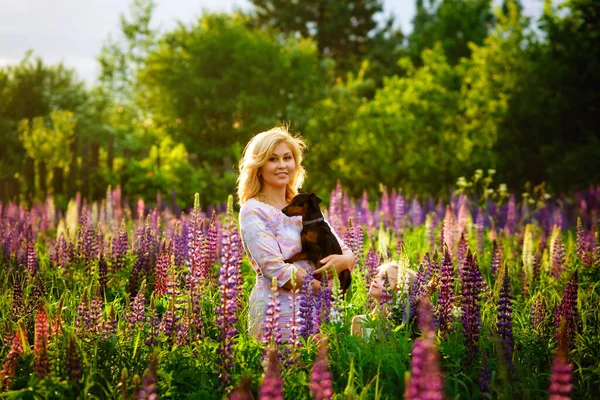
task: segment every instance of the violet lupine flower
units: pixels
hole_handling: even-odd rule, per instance
[[[259,399],[264,400],[283,400],[283,382],[281,376],[281,369],[279,363],[279,358],[277,350],[274,346],[270,346],[267,350],[267,358],[264,377],[259,392]]]
[[[566,259],[565,258],[565,247],[562,242],[561,235],[558,235],[555,240],[554,243],[552,255],[550,275],[557,278],[561,275],[565,268]]]
[[[87,290],[84,290],[80,299],[79,304],[77,308],[77,315],[75,321],[75,332],[79,338],[86,338],[89,334],[87,327],[86,321],[89,314],[89,310],[87,296]]]
[[[448,246],[449,252],[452,258],[456,257],[458,249],[458,239],[457,237],[458,233],[458,229],[456,217],[452,208],[451,208],[449,204],[446,208],[446,211],[443,222],[442,237],[442,248],[444,244]]]
[[[435,332],[433,329],[433,321],[431,307],[428,299],[424,298],[419,307],[419,326],[423,334],[423,338],[416,340],[412,351],[411,368],[410,376],[405,391],[405,399],[410,400],[435,400],[444,398],[444,385],[439,354],[435,344]]]
[[[343,197],[343,192],[340,180],[338,179],[335,187],[332,191],[330,197],[330,202],[328,211],[329,217],[329,222],[333,228],[337,232],[342,232],[343,228],[342,224],[343,224],[341,217],[342,217]]]
[[[66,360],[66,365],[67,375],[70,381],[75,382],[79,382],[82,378],[82,363],[78,348],[74,336],[69,337]]]
[[[98,264],[99,280],[100,288],[103,295],[106,291],[106,287],[108,279],[108,266],[106,261],[105,260],[104,256],[101,256],[99,261]]]
[[[565,321],[567,338],[572,342],[578,329],[578,318],[579,318],[577,306],[578,296],[578,271],[575,270],[566,285],[565,291],[561,302],[558,306],[556,312],[556,334],[559,335],[560,322],[562,318]]]
[[[484,213],[483,208],[479,208],[475,223],[476,250],[478,254],[483,255],[484,251],[484,226],[485,228],[484,219]]]
[[[373,225],[372,217],[369,206],[367,190],[363,190],[362,196],[361,198],[360,205],[357,212],[357,221],[358,225],[362,226],[362,225],[366,226],[367,230],[370,231]]]
[[[300,295],[300,303],[299,314],[301,321],[300,330],[299,335],[305,339],[307,339],[313,331],[313,293],[312,284],[313,278],[310,274],[306,274],[303,279],[303,283]]]
[[[228,400],[253,400],[254,398],[250,388],[252,379],[248,376],[243,376],[240,381],[240,382],[234,391],[229,395]]]
[[[111,307],[107,317],[105,321],[103,322],[102,326],[101,339],[107,339],[112,336],[116,334],[117,328],[118,323],[114,307]]]
[[[459,197],[457,204],[458,213],[457,218],[457,235],[462,234],[465,230],[469,214],[469,200],[467,196],[463,192]]]
[[[27,242],[27,251],[26,249],[27,257],[27,270],[29,274],[30,279],[34,277],[37,273],[39,269],[37,255],[33,242]]]
[[[25,310],[25,305],[23,299],[23,293],[20,279],[18,275],[15,275],[13,285],[12,308],[12,315],[15,322],[19,320],[22,315],[23,317]]]
[[[543,324],[548,318],[548,311],[544,297],[538,294],[535,299],[533,303],[530,315],[530,321],[532,329],[538,333],[542,333],[541,331]]]
[[[344,235],[344,243],[348,246],[355,256],[356,258],[356,254],[358,254],[356,247],[357,243],[356,242],[356,234],[354,226],[352,217],[350,217],[347,221],[346,231]]]
[[[86,324],[86,329],[90,335],[94,336],[99,333],[100,333],[102,325],[103,319],[102,317],[103,313],[103,299],[98,289],[95,294],[90,303],[89,311],[86,316],[85,320]]]
[[[196,286],[197,283],[201,282],[202,274],[201,267],[202,269],[202,248],[204,244],[205,238],[203,230],[203,221],[200,213],[199,200],[199,196],[196,192],[194,204],[194,210],[191,217],[191,224],[189,232],[188,245],[188,251],[190,263],[188,275],[188,288],[192,288]]]
[[[274,344],[278,346],[282,344],[282,336],[279,327],[279,317],[281,310],[277,290],[277,278],[273,278],[271,290],[269,297],[269,301],[267,305],[267,309],[265,315],[265,323],[263,339],[263,343],[267,345],[275,343]]]
[[[481,320],[479,298],[481,290],[481,283],[478,274],[478,268],[473,259],[470,249],[467,254],[462,280],[462,302],[461,309],[463,313],[462,318],[462,323],[464,328],[465,342],[469,355],[468,359],[473,360],[478,350],[477,344],[481,327]]]
[[[177,322],[175,329],[176,335],[175,339],[175,343],[179,346],[189,345],[190,341],[190,313],[189,308],[183,311],[185,312]]]
[[[407,204],[405,199],[400,192],[396,198],[394,204],[394,211],[393,209],[394,217],[394,232],[402,232],[406,228],[406,224],[407,210],[406,212]]]
[[[221,369],[219,378],[223,382],[228,383],[230,378],[228,372],[233,366],[232,351],[233,339],[238,332],[235,326],[238,319],[237,314],[239,306],[238,296],[239,286],[239,279],[241,259],[241,247],[239,243],[239,237],[234,219],[229,224],[223,228],[221,236],[221,264],[218,281],[220,289],[220,305],[215,309],[217,316],[216,321],[221,331],[221,338],[217,352],[220,356]],[[229,195],[228,202],[228,209],[233,207],[233,197]]]
[[[23,344],[22,339],[27,337],[24,332],[24,328],[20,327],[14,334],[8,354],[0,372],[0,385],[5,389],[10,388],[14,376],[16,372],[16,368],[20,358],[23,353]]]
[[[174,233],[173,235],[174,251],[175,260],[174,261],[175,265],[180,266],[185,265],[189,258],[188,251],[188,236],[189,234],[187,221],[185,220],[183,214],[181,219],[175,222]]]
[[[514,339],[512,329],[512,298],[508,268],[505,266],[504,278],[497,305],[498,312],[497,323],[497,328],[505,360],[508,366],[508,370],[512,372],[514,368],[512,357],[514,350]]]
[[[479,372],[478,383],[480,391],[483,395],[487,394],[491,398],[492,391],[491,386],[493,373],[489,363],[488,357],[484,351],[481,358],[481,367]]]
[[[410,319],[417,315],[420,299],[421,297],[425,295],[426,287],[428,280],[426,274],[427,268],[425,262],[422,262],[419,267],[411,288],[409,296],[410,310]],[[430,254],[426,253],[428,259]]]
[[[316,359],[311,371],[310,384],[311,392],[315,400],[328,400],[332,398],[334,393],[333,388],[332,375],[329,370],[328,351],[328,344],[326,339],[322,339],[319,343]]]
[[[35,369],[38,376],[43,379],[49,375],[51,370],[50,361],[48,357],[49,327],[49,322],[48,317],[44,303],[41,301],[36,315],[35,330],[34,352],[35,364]]]
[[[128,240],[128,236],[124,222],[122,222],[120,228],[117,233],[114,237],[112,243],[112,258],[113,272],[119,271],[125,267],[125,262],[127,250],[129,245]]]
[[[133,297],[137,295],[139,288],[139,284],[140,278],[143,273],[143,269],[142,271],[144,260],[141,258],[137,258],[134,263],[129,279],[128,288],[129,297]]]
[[[324,298],[324,293],[321,285],[321,289],[317,291],[313,298],[314,306],[314,311],[312,315],[313,319],[312,326],[312,333],[317,335],[320,331],[320,327],[322,322],[322,317]]]
[[[412,223],[415,228],[423,223],[423,215],[422,208],[417,198],[415,196],[412,201],[411,208],[410,212],[412,216]]]
[[[569,345],[568,330],[566,321],[559,322],[560,326],[559,341],[559,345],[556,351],[552,365],[549,390],[549,400],[567,400],[571,399],[571,394],[573,386],[572,381],[573,366],[569,363],[568,354]]]
[[[365,261],[366,276],[365,276],[367,291],[372,281],[377,274],[377,268],[380,264],[381,260],[380,256],[377,255],[373,242],[371,246],[367,253]]]
[[[454,271],[451,258],[446,245],[444,251],[444,259],[441,268],[441,286],[438,297],[438,308],[437,312],[439,321],[440,333],[443,338],[447,338],[449,333],[453,330],[452,319],[452,312],[454,308]]]
[[[457,273],[458,271],[458,277],[461,278],[463,273],[464,266],[466,259],[466,255],[468,247],[468,245],[465,238],[464,233],[462,233],[459,242],[458,247],[457,262],[458,268]]]
[[[380,223],[383,222],[384,228],[387,230],[390,226],[391,220],[391,216],[390,201],[388,192],[387,187],[384,186],[383,189],[380,204],[380,216],[383,216],[382,221],[380,218]]]
[[[161,318],[160,326],[159,328],[161,333],[162,333],[169,338],[171,338],[174,331],[176,315],[175,310],[174,300],[171,298],[168,305],[167,309],[164,313]]]
[[[146,370],[142,380],[142,384],[140,390],[136,393],[135,398],[137,400],[158,400],[158,389],[156,384],[157,376],[157,367],[158,361],[156,357],[153,357],[147,370]]]
[[[170,268],[172,259],[172,243],[170,240],[168,246],[163,242],[161,250],[158,257],[155,269],[154,284],[154,291],[156,296],[159,297],[164,296],[167,292],[167,270]]]
[[[500,270],[500,267],[502,263],[502,251],[501,242],[496,242],[498,241],[494,240],[493,243],[492,251],[491,266],[490,268],[492,276],[496,276]]]
[[[508,201],[507,208],[506,221],[504,227],[504,232],[508,235],[515,233],[517,225],[518,220],[516,208],[516,202],[513,194]]]
[[[145,333],[145,338],[144,342],[146,346],[154,346],[158,344],[158,335],[160,331],[160,318],[157,313],[155,302],[155,298],[151,296],[150,305],[147,314],[146,319],[147,329]]]
[[[213,211],[209,225],[206,234],[205,242],[202,250],[203,254],[202,265],[204,276],[212,278],[212,268],[216,261],[217,255],[217,251],[218,227],[216,223],[216,213]],[[237,253],[241,259],[242,253],[241,251]],[[234,241],[239,239],[235,237],[232,237],[233,242]],[[233,218],[233,210],[231,210],[231,217],[228,218]],[[237,246],[240,243],[236,243]]]
[[[135,297],[130,310],[127,315],[128,327],[130,331],[134,331],[134,330],[138,324],[143,324],[145,320],[145,281]]]

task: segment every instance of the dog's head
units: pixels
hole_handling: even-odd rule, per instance
[[[319,210],[319,204],[323,201],[314,193],[301,193],[294,197],[289,205],[282,209],[282,212],[289,217],[294,216],[300,216],[304,217],[309,211]]]

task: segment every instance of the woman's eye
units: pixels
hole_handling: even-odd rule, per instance
[[[291,158],[292,157],[289,156],[285,157],[285,160],[290,160]]]

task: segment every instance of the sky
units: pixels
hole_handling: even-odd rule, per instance
[[[31,48],[35,57],[41,57],[46,64],[54,64],[62,61],[66,66],[75,68],[79,76],[90,84],[94,83],[99,70],[96,58],[109,35],[118,36],[119,30],[119,15],[128,11],[130,2],[126,0],[0,0],[0,67],[18,63]],[[156,0],[157,7],[154,13],[154,26],[162,30],[168,30],[176,25],[177,20],[189,25],[202,14],[203,10],[226,12],[231,12],[236,9],[249,10],[251,6],[249,0]],[[415,12],[415,0],[383,0],[385,16],[392,14],[405,34],[412,29],[411,21]],[[525,15],[539,16],[544,0],[522,0]]]

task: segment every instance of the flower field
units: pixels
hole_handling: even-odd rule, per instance
[[[326,218],[357,256],[352,286],[344,298],[336,285],[313,295],[306,287],[298,288],[293,305],[298,310],[289,341],[284,343],[276,325],[280,308],[276,294],[271,297],[264,337],[258,341],[247,334],[247,302],[255,274],[244,255],[232,199],[225,204],[180,212],[160,199],[150,208],[141,199],[131,206],[119,189],[108,189],[104,201],[90,204],[75,197],[64,212],[57,211],[51,198],[28,209],[15,204],[0,204],[0,398],[245,399],[255,398],[448,399],[510,398],[521,399],[592,399],[600,397],[600,247],[598,236],[600,185],[573,196],[518,202],[514,195],[499,203],[458,193],[447,203],[404,196],[401,192],[383,190],[379,199],[351,199],[339,184],[331,193]],[[391,259],[417,272],[414,284],[400,279],[398,293],[388,293],[376,304],[366,293],[380,263]],[[350,321],[358,314],[368,314],[365,324],[373,331],[367,338],[350,335]]]

